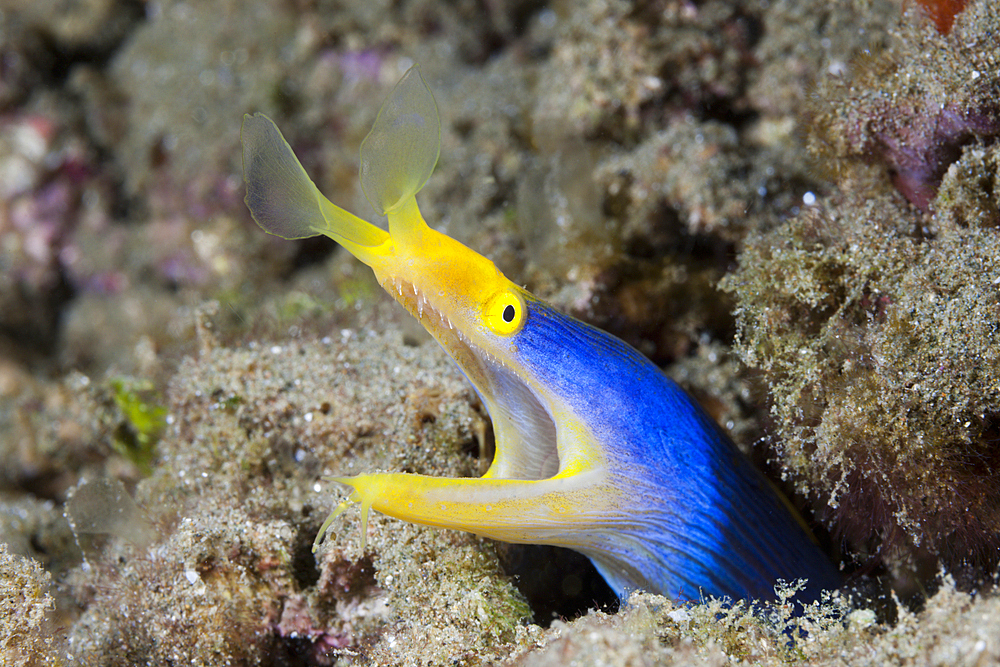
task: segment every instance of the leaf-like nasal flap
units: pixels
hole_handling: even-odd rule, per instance
[[[320,234],[323,226],[319,203],[322,196],[271,119],[264,114],[244,115],[241,133],[244,175],[247,191],[245,201],[255,221],[267,232],[288,239],[306,238]]]
[[[288,239],[300,239],[322,234],[329,236],[363,261],[369,262],[372,257],[365,251],[384,242],[388,236],[386,232],[331,203],[317,188],[272,120],[262,113],[245,115],[241,131],[243,154],[244,178],[247,190],[245,201],[255,221],[267,232]]]
[[[433,171],[440,153],[440,124],[437,107],[432,94],[420,74],[418,66],[414,64],[397,84],[382,107],[371,131],[361,145],[360,179],[366,197],[378,214],[387,214],[412,197],[423,187]]]

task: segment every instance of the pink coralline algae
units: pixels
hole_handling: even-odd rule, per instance
[[[861,144],[863,151],[877,157],[890,167],[892,183],[912,204],[922,210],[928,210],[944,174],[950,165],[959,158],[964,147],[977,142],[991,142],[1000,131],[1000,108],[992,95],[969,104],[969,100],[957,100],[942,107],[930,97],[894,107],[887,99],[884,106],[876,106],[888,122],[883,124],[874,120],[869,128],[873,133]]]
[[[48,273],[58,258],[59,250],[75,221],[74,215],[81,196],[81,189],[90,175],[83,148],[71,140],[62,140],[58,128],[53,121],[42,116],[32,115],[0,123],[0,151],[4,156],[0,161],[0,234],[3,238],[3,249],[10,266],[20,278],[35,286],[52,280]]]
[[[79,221],[84,189],[91,180],[86,146],[64,130],[56,120],[41,114],[25,114],[0,120],[0,263],[4,268],[0,288],[0,329],[9,332],[12,337],[43,346],[50,342],[59,305],[70,293],[64,261],[74,256],[67,249],[73,230]]]
[[[912,15],[902,28],[897,42],[884,52],[871,54],[855,64],[856,73],[844,79],[835,78],[824,83],[816,100],[820,104],[811,118],[813,146],[822,158],[859,158],[884,168],[896,189],[919,210],[929,211],[945,173],[968,146],[992,144],[1000,134],[1000,52],[995,47],[996,35],[990,30],[989,8],[979,5],[963,13],[950,34],[943,36]]]

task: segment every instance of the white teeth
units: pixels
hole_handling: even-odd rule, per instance
[[[472,345],[471,341],[453,323],[444,313],[438,310],[414,284],[400,278],[392,278],[391,283],[401,298],[408,287],[413,290],[414,300],[402,298],[399,300],[410,308],[415,304],[416,316],[419,320],[424,321],[424,311],[437,322],[436,326],[442,328],[446,325],[449,330],[455,333],[457,337],[467,345]],[[499,362],[491,356],[487,355],[488,359],[495,364]]]

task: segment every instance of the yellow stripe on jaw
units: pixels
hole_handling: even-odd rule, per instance
[[[601,498],[610,505],[620,503],[620,494],[604,482],[605,473],[599,469],[583,473],[561,474],[545,480],[508,480],[467,478],[455,479],[403,473],[383,473],[328,478],[352,488],[351,495],[332,512],[321,527],[313,545],[314,553],[334,519],[354,503],[361,506],[362,530],[362,550],[366,542],[368,516],[371,509],[398,519],[435,527],[461,530],[507,542],[559,544],[580,547],[579,531],[583,528],[579,508],[583,506],[593,508],[595,516],[602,515],[597,506]]]

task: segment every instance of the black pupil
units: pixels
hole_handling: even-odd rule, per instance
[[[508,304],[504,309],[502,315],[503,320],[507,323],[513,322],[515,315],[515,308],[511,305]]]

